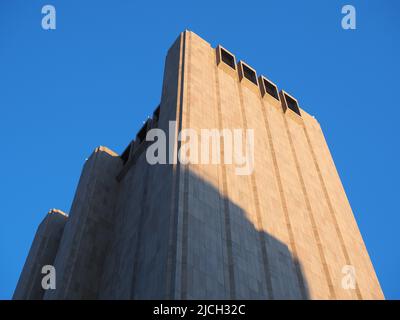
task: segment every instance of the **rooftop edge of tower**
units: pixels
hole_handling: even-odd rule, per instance
[[[211,49],[212,48],[218,52],[221,50],[225,51],[227,54],[231,55],[236,66],[236,61],[241,61],[244,59],[237,59],[235,55],[225,47],[220,44],[216,45],[215,47],[211,46],[210,43],[193,31],[188,29],[184,29],[179,35],[177,38],[177,40],[189,33],[193,36],[193,35],[201,39],[206,43],[210,45]],[[302,116],[303,115],[307,117],[311,118],[317,122],[318,124],[318,121],[315,116],[314,116],[307,112],[302,108],[300,106],[300,102],[295,98],[292,95],[288,94],[286,90],[282,90],[296,101],[298,109],[300,113],[299,117],[301,118]],[[257,74],[261,77],[268,79],[263,73],[258,73],[255,68],[253,70],[257,76]],[[241,71],[236,68],[235,68],[234,72],[238,72]],[[260,88],[258,88],[262,91],[261,85],[259,84]],[[219,56],[217,53],[217,58],[217,60]],[[275,82],[273,84],[276,86]]]

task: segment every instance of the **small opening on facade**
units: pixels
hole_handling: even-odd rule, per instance
[[[125,150],[120,157],[122,159],[124,166],[126,163],[129,159],[131,148],[131,144],[129,144],[129,145]]]
[[[278,94],[278,90],[276,86],[272,83],[266,79],[264,78],[263,77],[264,86],[267,93],[276,99],[279,100]]]
[[[143,142],[145,140],[147,131],[147,121],[142,127],[139,132],[138,131],[137,137],[139,141],[139,143]]]
[[[242,63],[243,72],[243,76],[252,82],[257,85],[256,73],[251,69],[249,67]]]
[[[222,48],[220,48],[221,58],[222,61],[226,64],[230,66],[231,68],[236,69],[235,64],[235,60],[233,55],[232,55]]]
[[[292,98],[286,94],[285,93],[285,97],[287,105],[288,108],[300,116],[301,116],[300,111],[298,105],[298,103]]]

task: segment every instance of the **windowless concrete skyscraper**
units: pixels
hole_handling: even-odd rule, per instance
[[[98,147],[85,163],[68,219],[62,212],[52,210],[38,230],[14,295],[15,299],[193,299],[248,299],[381,299],[383,295],[318,121],[300,108],[297,100],[263,76],[257,76],[256,71],[221,46],[214,48],[194,33],[185,30],[168,51],[160,105],[121,156],[104,147]],[[146,158],[146,132],[152,128],[161,128],[173,138],[166,141],[174,156],[181,145],[177,134],[184,129],[250,129],[254,129],[254,169],[250,175],[238,175],[231,164],[149,164]],[[43,264],[55,265],[56,273],[56,289],[44,291],[41,286]],[[218,151],[221,159],[225,157],[226,147],[221,141]],[[176,121],[176,127],[171,127],[168,121]]]

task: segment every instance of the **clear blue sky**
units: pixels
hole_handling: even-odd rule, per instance
[[[0,5],[0,223],[0,298],[7,299],[11,297],[38,224],[49,209],[55,207],[68,212],[84,161],[96,146],[105,145],[120,153],[134,136],[144,119],[152,113],[160,98],[164,60],[167,50],[179,33],[185,29],[193,30],[214,46],[220,43],[235,54],[299,99],[301,107],[318,118],[322,126],[383,289],[387,298],[400,298],[399,131],[400,105],[399,101],[400,49],[400,1],[361,1],[281,1],[147,1],[1,0]],[[57,30],[47,32],[41,28],[41,7],[46,4],[54,4],[57,11]],[[341,6],[351,4],[357,8],[357,29],[344,31],[341,27]]]

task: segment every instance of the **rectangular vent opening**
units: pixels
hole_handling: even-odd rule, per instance
[[[120,157],[123,162],[124,166],[126,164],[129,159],[131,148],[131,144],[129,144],[129,145],[125,150]]]
[[[288,108],[300,116],[301,116],[300,111],[298,105],[298,103],[292,98],[286,94],[285,93],[285,97],[287,105]]]
[[[221,58],[222,61],[233,69],[236,70],[235,61],[235,59],[233,55],[232,55],[228,52],[222,48],[220,48]]]
[[[272,83],[266,79],[264,78],[263,77],[264,86],[267,93],[276,99],[279,100],[278,91],[277,87]]]
[[[243,72],[243,76],[252,82],[257,85],[257,80],[255,71],[254,71],[244,64],[242,63]]]

